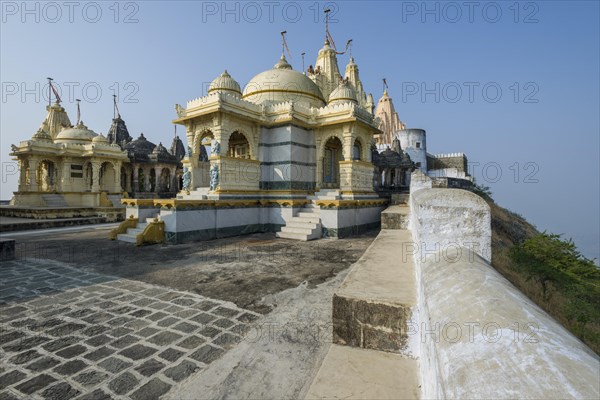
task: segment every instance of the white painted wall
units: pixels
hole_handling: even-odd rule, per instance
[[[458,189],[436,189],[420,188],[411,194],[411,226],[415,247],[427,247],[428,252],[414,251],[418,291],[419,315],[420,364],[423,398],[599,398],[600,360],[591,350],[524,295],[491,266],[488,258],[461,246],[443,248],[443,244],[479,241],[481,248],[492,241],[488,206],[477,195]],[[434,251],[436,244],[442,247],[438,252]]]

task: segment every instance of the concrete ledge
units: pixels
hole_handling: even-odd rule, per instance
[[[310,399],[418,399],[420,394],[419,382],[417,374],[418,368],[417,361],[413,359],[394,354],[348,347],[333,344],[325,358],[305,398]]]
[[[382,230],[378,236],[352,269],[333,297],[333,337],[334,343],[404,354],[408,349],[408,323],[411,319],[416,302],[416,287],[414,267],[412,257],[406,257],[406,260],[398,259],[398,250],[404,242],[412,243],[411,232],[404,230]]]
[[[105,217],[107,222],[113,222],[123,220],[125,216],[125,209],[122,207],[38,207],[16,206],[0,206],[0,216],[3,217],[25,218],[45,220],[52,219],[82,218],[101,217]]]
[[[381,215],[381,229],[400,229],[405,230],[409,228],[409,224],[410,208],[406,205],[393,205],[384,210]]]
[[[14,218],[6,217],[2,217],[2,221],[0,224],[0,232],[11,232],[27,230],[34,230],[60,227],[75,226],[116,222],[111,218],[102,217],[82,218],[48,219]]]

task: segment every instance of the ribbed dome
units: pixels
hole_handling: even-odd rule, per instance
[[[283,55],[278,63],[271,69],[258,74],[250,80],[244,89],[243,94],[243,99],[259,104],[267,102],[281,102],[290,101],[306,103],[314,107],[322,107],[325,103],[324,98],[318,86],[309,78],[303,74],[293,70]]]
[[[92,141],[97,135],[96,133],[89,129],[84,124],[82,120],[79,124],[74,127],[64,129],[56,136],[55,141],[57,143],[88,143]]]
[[[147,155],[151,154],[156,146],[155,144],[147,140],[142,132],[137,139],[130,142],[125,145],[125,150],[127,150],[131,153],[138,155]]]
[[[241,89],[239,83],[232,78],[226,69],[222,74],[213,80],[210,85],[208,91],[209,94],[213,92],[220,92],[231,93],[236,94],[241,96]]]
[[[333,91],[329,97],[329,103],[338,102],[345,102],[349,101],[357,103],[357,97],[355,92],[353,88],[345,82],[343,80]]]

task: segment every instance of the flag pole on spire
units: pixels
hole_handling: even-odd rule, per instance
[[[114,113],[114,118],[120,117],[120,113],[118,109],[117,102],[117,95],[115,94],[113,94]]]
[[[49,85],[49,89],[48,106],[51,106],[51,97],[52,83],[53,78],[47,77],[48,83]]]
[[[54,93],[56,100],[56,101],[59,105],[61,101],[62,101],[58,93],[52,84],[53,78],[49,78],[48,76],[49,86],[49,97],[48,102],[49,100],[49,107],[51,104],[51,93]]]
[[[352,41],[352,39],[350,39],[346,42],[346,46],[344,51],[342,52],[338,52],[333,39],[329,31],[328,25],[329,21],[329,14],[331,11],[331,9],[327,8],[324,10],[325,16],[325,22],[326,38],[335,52],[336,54],[341,55],[345,54],[347,52]]]
[[[282,57],[284,54],[286,50],[291,61],[292,57],[292,56],[288,46],[285,38],[285,34],[287,34],[287,31],[282,31],[280,32],[282,39]]]
[[[383,84],[383,88],[384,92],[387,90],[388,86],[386,79],[387,78],[382,78]]]
[[[77,105],[77,121],[76,126],[79,125],[80,121],[80,99],[76,99]]]

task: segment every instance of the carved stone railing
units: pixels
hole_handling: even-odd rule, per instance
[[[165,238],[165,226],[164,221],[161,221],[156,218],[152,221],[148,222],[148,224],[145,228],[144,231],[136,236],[136,245],[139,246],[146,244],[154,244],[163,243]]]

